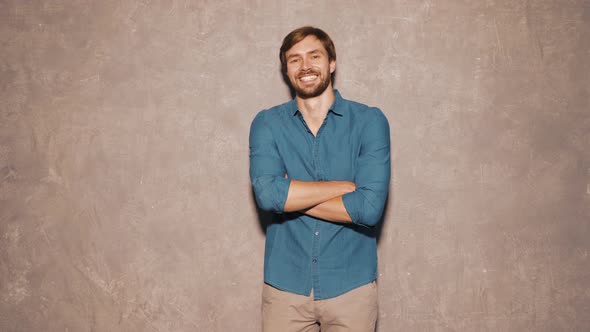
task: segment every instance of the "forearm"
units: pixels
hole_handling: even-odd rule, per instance
[[[291,212],[309,209],[332,199],[354,191],[356,188],[354,183],[346,181],[305,181],[291,180],[286,202],[284,208],[284,212]]]
[[[342,196],[338,196],[322,203],[305,210],[302,210],[302,212],[310,216],[321,219],[334,222],[343,223],[348,223],[353,222],[345,207],[343,203]]]

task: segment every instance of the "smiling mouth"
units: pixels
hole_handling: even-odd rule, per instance
[[[304,82],[307,82],[315,80],[318,76],[319,75],[304,75],[306,76],[301,76],[299,79]]]

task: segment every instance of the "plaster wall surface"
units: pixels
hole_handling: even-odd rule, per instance
[[[291,98],[279,72],[278,50],[283,37],[294,28],[309,24],[321,27],[334,38],[338,55],[336,86],[344,97],[380,107],[391,121],[393,175],[387,210],[379,239],[379,331],[590,331],[590,4],[587,0],[471,1],[269,1],[138,1],[30,1],[0,0],[0,331],[259,331],[264,234],[251,193],[248,171],[248,130],[255,113]]]

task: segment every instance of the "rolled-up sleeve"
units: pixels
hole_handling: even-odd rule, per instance
[[[387,119],[380,110],[374,108],[370,111],[375,111],[374,115],[363,130],[361,136],[361,144],[360,153],[357,161],[355,177],[356,190],[343,196],[343,202],[346,209],[351,218],[353,223],[369,227],[373,227],[380,221],[384,208],[388,193],[390,177],[390,134],[389,125]]]
[[[253,187],[256,201],[258,205],[262,210],[279,213],[283,212],[290,184],[290,180],[285,178],[286,170],[284,163],[278,152],[276,141],[274,139],[271,131],[265,120],[265,116],[264,111],[258,114],[253,121],[250,130],[249,142],[250,156],[250,177]]]

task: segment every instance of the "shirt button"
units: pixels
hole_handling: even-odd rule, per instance
[[[315,259],[312,259],[313,264],[314,263],[317,263],[317,259],[313,258]]]
[[[317,237],[319,235],[319,231],[316,231],[315,234]]]

